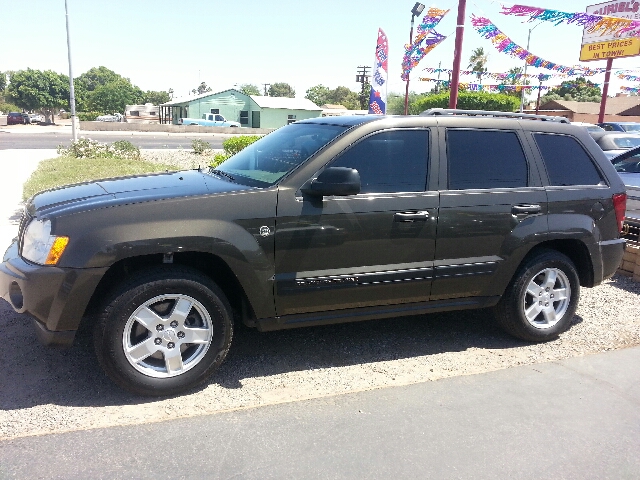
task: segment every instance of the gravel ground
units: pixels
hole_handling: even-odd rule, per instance
[[[90,331],[82,331],[72,349],[63,351],[44,348],[38,344],[27,319],[14,313],[4,300],[0,300],[0,330],[8,340],[0,350],[0,360],[3,370],[0,382],[0,439],[92,428],[145,423],[312,398],[441,379],[447,377],[480,373],[521,365],[547,362],[640,345],[640,284],[619,275],[598,287],[584,290],[572,328],[556,340],[545,344],[530,344],[511,338],[496,327],[487,311],[466,311],[264,333],[238,325],[229,357],[208,384],[196,391],[177,397],[160,400],[136,397],[119,390],[102,373],[92,352]]]

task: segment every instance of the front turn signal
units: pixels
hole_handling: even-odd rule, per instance
[[[49,253],[45,262],[45,264],[50,265],[56,265],[63,253],[69,241],[69,237],[63,236],[58,236],[54,241],[50,249]]]

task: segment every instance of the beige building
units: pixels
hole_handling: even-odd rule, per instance
[[[553,100],[540,105],[538,113],[542,115],[561,116],[566,118],[573,122],[597,123],[600,109],[600,102],[583,102],[560,100]],[[640,96],[630,96],[619,94],[615,97],[607,98],[604,121],[607,122],[619,121],[634,122],[640,122]],[[535,113],[535,110],[527,110],[526,113]]]

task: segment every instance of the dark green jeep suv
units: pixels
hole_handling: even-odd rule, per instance
[[[585,130],[551,118],[491,112],[429,111],[419,117],[347,116],[300,121],[274,131],[214,169],[177,172],[99,181],[63,187],[37,194],[26,204],[17,239],[9,248],[0,267],[0,293],[17,311],[32,314],[39,338],[44,344],[70,345],[82,319],[93,322],[95,349],[103,369],[120,386],[138,394],[159,395],[175,394],[205,381],[224,359],[231,345],[234,317],[261,331],[330,323],[494,306],[497,320],[512,335],[533,342],[554,338],[570,326],[578,302],[580,286],[593,287],[614,273],[622,258],[624,242],[620,237],[626,202],[625,187],[610,162]]]

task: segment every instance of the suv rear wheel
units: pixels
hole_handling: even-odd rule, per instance
[[[579,296],[579,279],[573,262],[566,256],[554,250],[542,250],[529,259],[521,266],[495,310],[498,323],[509,333],[524,340],[538,342],[553,339],[569,328],[577,307]]]
[[[123,388],[135,394],[160,396],[178,393],[204,382],[223,361],[230,347],[233,326],[230,306],[224,294],[210,279],[195,271],[180,267],[160,267],[137,275],[119,288],[107,303],[94,330],[94,344],[98,360],[110,378]]]

